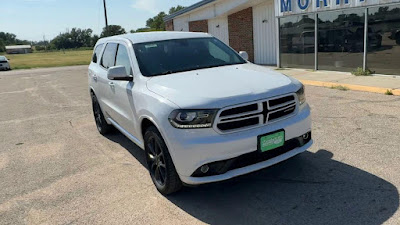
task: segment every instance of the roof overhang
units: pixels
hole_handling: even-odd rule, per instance
[[[5,46],[6,50],[19,49],[30,49],[32,48],[31,45],[15,45],[13,46]]]
[[[203,0],[201,1],[196,3],[192,5],[174,13],[170,15],[166,16],[163,18],[164,22],[174,19],[176,17],[184,14],[199,8],[213,2],[214,2],[218,0]]]

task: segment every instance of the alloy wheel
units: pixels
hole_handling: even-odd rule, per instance
[[[162,150],[160,141],[158,140],[153,136],[151,137],[150,137],[147,144],[148,152],[147,158],[148,162],[149,168],[151,175],[157,183],[158,185],[163,186],[165,185],[167,174],[167,170],[165,160],[165,158]]]

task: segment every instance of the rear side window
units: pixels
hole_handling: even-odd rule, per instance
[[[108,43],[105,48],[102,59],[101,60],[101,65],[105,68],[107,69],[115,65],[115,58],[118,45],[115,43]]]
[[[119,44],[118,47],[116,58],[116,62],[115,65],[118,66],[124,66],[128,75],[132,75],[133,74],[131,66],[130,60],[127,49],[124,45]]]
[[[97,63],[98,59],[100,55],[100,53],[103,47],[103,44],[99,44],[98,47],[97,45],[94,51],[93,58],[92,56],[92,61],[95,63]]]

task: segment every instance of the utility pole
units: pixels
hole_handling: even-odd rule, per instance
[[[45,36],[45,34],[43,34],[43,43],[45,46],[45,51],[47,51],[47,46]]]
[[[105,21],[106,27],[107,29],[108,25],[107,13],[106,4],[106,0],[103,0],[104,8]]]

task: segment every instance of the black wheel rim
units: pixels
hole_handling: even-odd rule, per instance
[[[165,162],[165,158],[162,150],[160,141],[153,137],[150,137],[147,143],[148,152],[147,155],[149,169],[152,177],[158,185],[163,186],[165,185],[167,175],[167,171]]]
[[[102,124],[101,113],[101,111],[99,110],[101,110],[97,102],[95,101],[94,100],[93,109],[95,120],[97,127],[98,128],[100,128]]]

